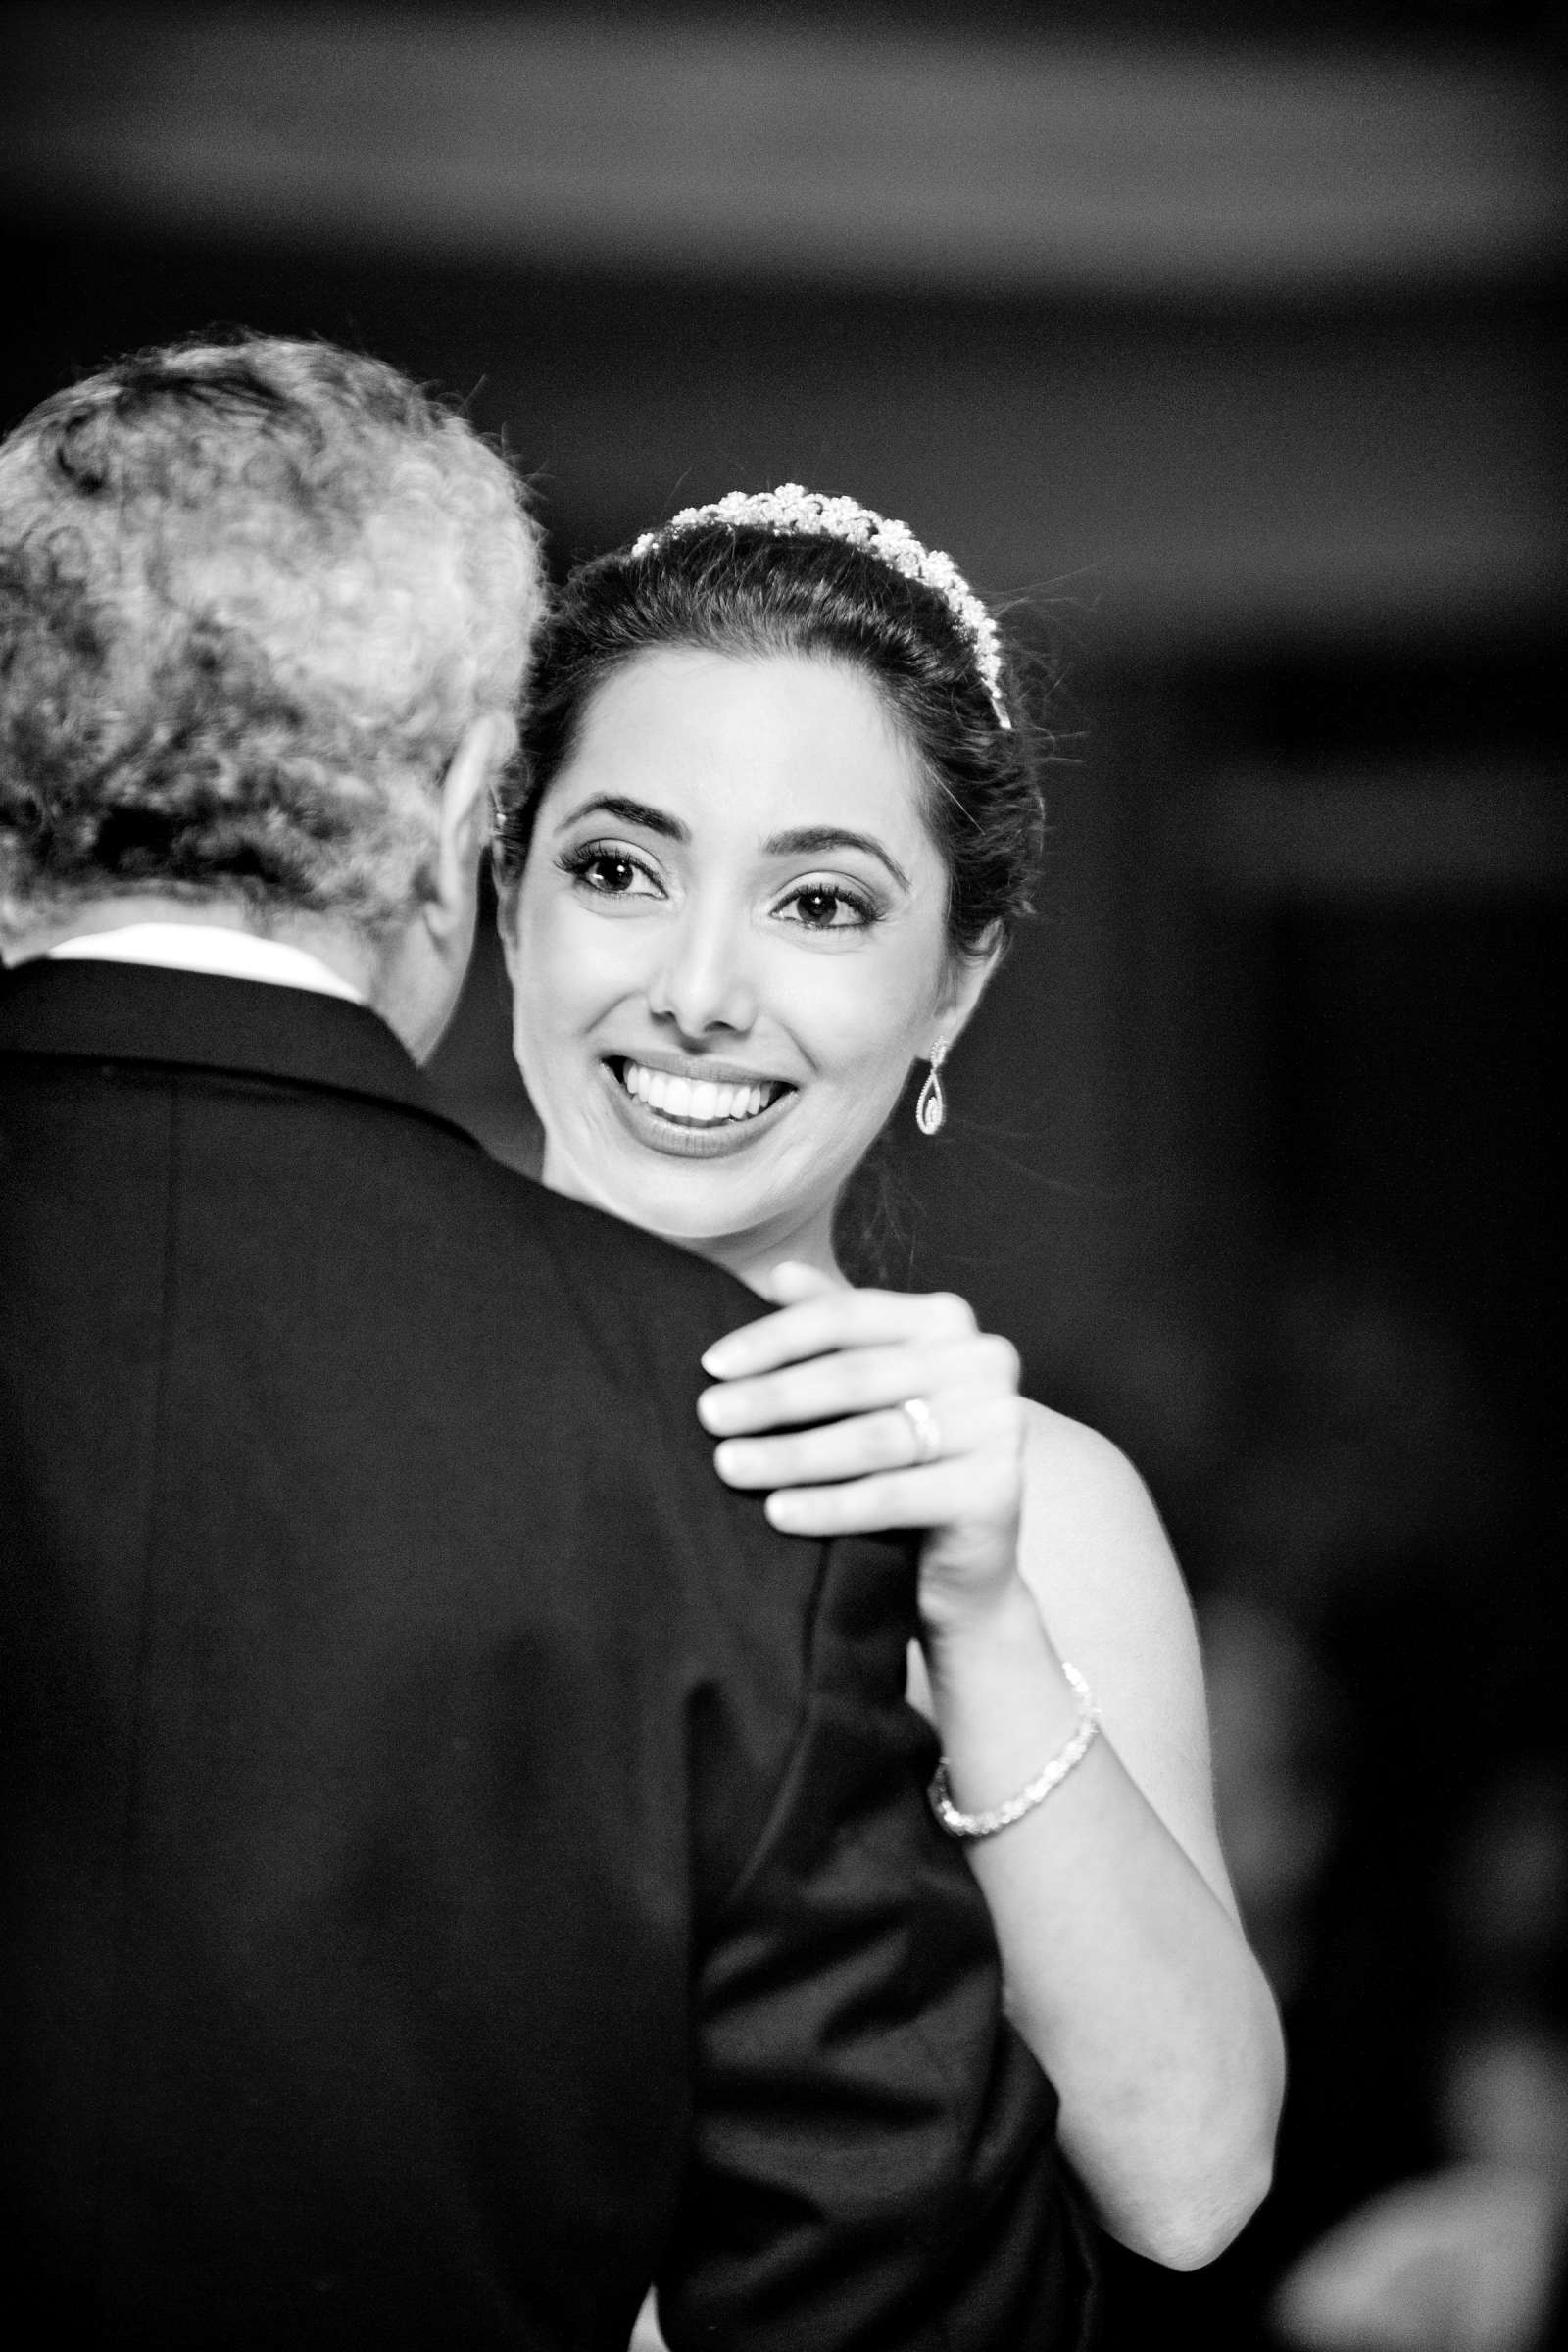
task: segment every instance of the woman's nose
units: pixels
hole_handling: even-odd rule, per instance
[[[651,978],[648,993],[650,1010],[655,1016],[671,1020],[683,1034],[697,1039],[716,1029],[739,1033],[750,1028],[757,1015],[757,994],[744,947],[733,924],[695,914],[666,935],[666,953]]]

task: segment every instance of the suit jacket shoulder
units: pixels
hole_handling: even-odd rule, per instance
[[[167,2347],[623,2346],[644,2285],[662,2272],[671,2342],[753,2348],[1069,2343],[1081,2291],[1052,2142],[1050,2089],[999,2023],[996,1956],[978,1894],[923,1807],[924,1737],[901,1702],[911,1580],[901,1545],[797,1544],[717,1482],[694,1410],[707,1340],[757,1308],[720,1274],[497,1168],[436,1112],[386,1032],[356,1008],[265,986],[67,964],[0,984],[0,1822],[6,1874],[0,2146],[17,2304],[61,2333]]]

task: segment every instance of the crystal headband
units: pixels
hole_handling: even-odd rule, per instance
[[[1002,656],[999,634],[990,613],[947,554],[925,548],[904,522],[890,519],[847,497],[828,497],[788,482],[767,493],[733,492],[711,504],[682,510],[658,530],[643,533],[632,545],[631,556],[639,559],[664,541],[711,522],[756,526],[784,535],[828,537],[856,546],[905,577],[937,591],[970,643],[977,669],[1002,728],[1011,729],[1002,691]]]

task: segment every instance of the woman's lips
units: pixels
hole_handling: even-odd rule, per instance
[[[788,1082],[774,1079],[694,1079],[654,1068],[631,1057],[614,1056],[602,1064],[621,1116],[640,1140],[662,1151],[685,1156],[716,1156],[743,1148],[758,1134],[772,1127],[794,1099],[796,1091]]]

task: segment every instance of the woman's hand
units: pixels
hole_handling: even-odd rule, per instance
[[[720,1476],[737,1489],[767,1489],[767,1516],[782,1531],[816,1536],[908,1527],[928,1530],[920,1564],[921,1609],[928,1627],[992,1603],[1016,1576],[1025,1426],[1016,1350],[1004,1339],[979,1332],[972,1311],[959,1297],[842,1289],[811,1268],[789,1263],[774,1270],[779,1310],[723,1337],[702,1359],[720,1384],[703,1394],[698,1413],[719,1443],[714,1459]],[[905,1410],[906,1399],[924,1405],[924,1414]]]

